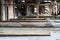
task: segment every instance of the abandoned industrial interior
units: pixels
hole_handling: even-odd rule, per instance
[[[49,36],[53,33],[60,32],[60,0],[0,0],[0,36],[3,35],[32,35],[35,36],[33,35],[43,36],[41,35],[45,36]]]
[[[60,0],[0,0],[0,26],[3,27],[20,27],[33,28],[31,27],[36,28],[40,28],[40,27],[44,28],[49,27],[47,28],[54,27],[52,28],[56,27],[60,27]]]

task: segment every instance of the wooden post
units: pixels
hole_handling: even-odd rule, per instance
[[[5,9],[4,2],[5,4],[4,0],[1,0],[1,8],[2,6],[1,11],[1,16],[3,21],[7,20],[6,19],[5,14],[6,16],[5,11]]]
[[[37,18],[39,18],[39,3],[41,2],[38,2],[37,9]]]
[[[8,19],[13,19],[14,18],[13,9],[13,0],[9,0],[8,3],[9,3],[8,8]]]

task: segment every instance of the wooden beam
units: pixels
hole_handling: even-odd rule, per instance
[[[43,30],[36,28],[0,28],[0,36],[50,36],[50,32],[46,30],[41,29]]]

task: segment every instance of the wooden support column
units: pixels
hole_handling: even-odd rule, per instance
[[[6,19],[5,14],[5,9],[4,2],[5,4],[4,0],[1,0],[1,8],[2,6],[1,11],[1,16],[3,21],[7,20]]]
[[[9,0],[8,3],[9,3],[8,8],[8,19],[13,19],[14,18],[13,7],[13,0]]]
[[[39,18],[39,8],[40,2],[38,2],[37,7],[37,18]]]
[[[28,5],[27,8],[27,15],[28,17],[31,13],[30,14],[30,9]]]

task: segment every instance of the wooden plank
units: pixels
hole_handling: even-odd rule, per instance
[[[0,28],[0,37],[1,35],[4,36],[9,36],[7,35],[14,36],[50,36],[50,32],[46,30],[41,29],[43,30],[35,28]]]

